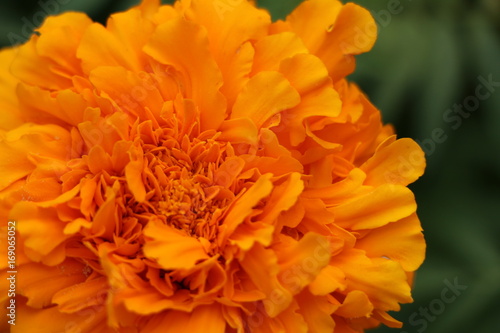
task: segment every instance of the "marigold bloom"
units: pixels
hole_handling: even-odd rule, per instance
[[[105,27],[76,12],[48,18],[26,44],[0,52],[0,208],[2,235],[7,235],[7,219],[17,221],[17,321],[10,331],[19,332],[359,332],[381,323],[398,328],[401,324],[387,313],[412,300],[410,290],[412,275],[424,259],[425,245],[412,192],[406,187],[424,173],[424,152],[411,139],[396,139],[391,127],[382,125],[380,114],[357,87],[344,79],[355,67],[353,55],[368,51],[375,41],[375,24],[368,11],[354,4],[343,4],[336,0],[306,0],[285,21],[271,22],[269,14],[248,1],[180,0],[173,6],[160,6],[159,2],[146,0],[139,6],[111,16]],[[2,290],[6,290],[7,263],[2,260]],[[7,302],[7,292],[1,292],[2,302]],[[7,251],[2,237],[1,251]]]

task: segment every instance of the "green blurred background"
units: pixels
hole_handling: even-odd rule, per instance
[[[417,274],[414,291],[415,303],[403,306],[402,311],[393,315],[404,323],[403,329],[378,328],[373,332],[440,333],[462,332],[493,333],[500,332],[500,190],[500,0],[354,0],[373,12],[379,27],[379,40],[370,53],[359,56],[357,70],[350,78],[359,84],[383,114],[384,121],[394,124],[400,137],[412,137],[422,145],[427,154],[428,166],[425,176],[412,186],[417,198],[420,216],[428,244],[427,259]],[[28,35],[26,22],[35,22],[41,18],[32,16],[45,8],[52,13],[70,10],[85,11],[95,20],[103,22],[110,13],[128,8],[139,1],[135,0],[112,1],[108,0],[74,0],[8,1],[2,0],[0,4],[0,47],[19,42]],[[268,8],[275,19],[284,18],[301,0],[260,0],[259,6]],[[483,85],[483,80],[494,82],[490,88],[490,96],[479,99],[475,98],[478,86]],[[453,294],[443,293],[448,283],[463,286],[453,301],[449,299]],[[487,86],[480,89],[482,96],[488,92]],[[49,2],[58,4],[58,8],[47,7]],[[452,111],[464,105],[460,114]],[[441,133],[439,143],[433,133]]]

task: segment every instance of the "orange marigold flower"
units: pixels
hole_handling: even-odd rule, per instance
[[[305,0],[285,21],[271,22],[269,14],[248,1],[180,0],[173,6],[160,6],[159,1],[147,0],[137,7],[111,16],[105,27],[76,12],[48,18],[26,44],[0,52],[0,208],[2,235],[7,235],[7,220],[16,221],[16,323],[11,332],[292,332],[360,332],[381,323],[398,328],[402,325],[387,313],[400,310],[400,304],[410,302],[411,277],[424,259],[425,245],[412,192],[406,186],[424,173],[425,161],[423,152],[412,139],[396,139],[391,127],[382,125],[380,113],[355,85],[344,79],[355,67],[354,55],[370,50],[376,38],[376,26],[367,9],[335,0]],[[2,259],[2,309],[6,310],[9,263]],[[7,256],[6,237],[2,237],[1,251]]]

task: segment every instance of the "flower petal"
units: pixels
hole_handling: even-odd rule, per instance
[[[118,227],[119,218],[116,204],[115,195],[111,189],[108,189],[106,196],[106,201],[100,206],[95,215],[92,222],[91,231],[95,237],[101,237],[112,241],[115,229]]]
[[[55,17],[49,16],[38,30],[40,33],[40,37],[37,42],[36,49],[39,55],[48,59],[54,64],[52,71],[60,73],[60,75],[70,78],[75,75],[82,75],[81,62],[76,56],[76,51],[78,46],[85,31],[92,23],[91,19],[86,15],[82,13],[68,12]],[[38,85],[40,81],[35,82]]]
[[[219,136],[219,140],[226,141],[233,143],[248,143],[252,145],[256,145],[258,138],[258,133],[257,129],[255,125],[250,119],[246,118],[239,118],[233,119],[225,120],[220,127],[221,135]]]
[[[364,183],[368,185],[377,186],[386,183],[396,184],[405,186],[415,181],[423,174],[425,166],[425,154],[416,142],[407,138],[403,138],[392,143],[376,152],[361,168],[368,175]]]
[[[273,191],[269,197],[267,204],[259,218],[265,223],[273,224],[281,213],[291,208],[297,201],[304,188],[303,182],[299,173],[292,173],[286,181],[279,185],[274,187]]]
[[[80,41],[83,32],[91,22],[89,18],[84,14],[78,13],[66,13],[53,17],[48,17],[44,23],[38,30],[41,36],[33,35],[27,43],[20,47],[11,68],[13,74],[25,83],[42,88],[52,90],[58,90],[72,87],[71,77],[80,73],[78,69],[79,63],[75,58],[76,48]],[[61,43],[62,40],[66,42]]]
[[[17,54],[17,49],[13,48],[9,49],[4,49],[0,50],[0,111],[0,129],[5,130],[10,130],[22,124],[23,120],[18,107],[18,101],[15,95],[16,88],[18,81],[10,72],[10,67]]]
[[[251,78],[237,98],[231,114],[231,119],[245,117],[250,119],[256,124],[257,128],[262,127],[271,117],[280,112],[295,106],[300,102],[300,97],[298,93],[280,73],[274,72],[260,72]]]
[[[264,10],[258,9],[246,1],[234,1],[228,4],[221,1],[209,1],[192,0],[181,2],[185,11],[184,15],[189,19],[199,23],[206,28],[211,53],[221,72],[224,83],[221,90],[228,101],[228,106],[232,105],[237,95],[249,78],[252,67],[254,55],[253,41],[261,39],[267,32],[267,27],[270,22],[270,15]]]
[[[302,239],[291,246],[284,249],[280,249],[278,253],[278,258],[280,265],[280,269],[279,278],[283,283],[293,294],[297,294],[305,287],[311,283],[320,273],[323,268],[327,266],[330,260],[330,244],[324,236],[309,232]]]
[[[58,305],[60,312],[67,313],[74,313],[89,307],[93,307],[103,305],[106,301],[108,290],[108,284],[107,277],[102,276],[92,280],[90,280],[61,289],[54,295],[52,301]]]
[[[398,185],[385,184],[362,196],[351,201],[341,204],[334,209],[335,219],[335,223],[344,228],[348,228],[353,230],[366,229],[371,229],[383,226],[391,222],[397,221],[410,215],[416,211],[416,205],[413,193],[406,187]]]
[[[346,286],[345,281],[345,275],[341,270],[333,266],[329,265],[324,267],[321,271],[312,282],[308,286],[310,292],[314,295],[326,295],[335,291],[338,289],[340,290],[344,290]]]
[[[42,125],[25,124],[17,128],[0,137],[0,190],[31,173],[36,167],[29,157],[31,155],[58,160],[66,160],[69,144],[69,133],[64,129],[58,126],[52,125]],[[15,169],[11,167],[15,165]]]
[[[70,330],[83,333],[112,333],[115,331],[107,326],[106,319],[106,313],[102,307],[97,307],[85,309],[84,311],[73,314],[66,314],[59,311],[58,307],[52,307],[44,309],[35,309],[23,303],[17,304],[17,316],[20,319],[16,321],[16,325],[11,326],[11,332],[15,333],[36,332],[43,333],[66,332]]]
[[[85,72],[88,73],[97,67],[104,66],[119,66],[129,70],[138,72],[144,68],[146,63],[146,58],[141,49],[147,41],[153,30],[153,24],[148,20],[143,18],[141,11],[137,9],[132,9],[125,12],[112,15],[109,19],[106,27],[96,23],[89,26],[83,36],[76,55],[82,60],[82,66]]]
[[[144,235],[148,237],[144,245],[143,249],[146,256],[157,260],[160,265],[165,269],[177,269],[182,268],[187,269],[192,267],[200,260],[207,259],[208,257],[201,243],[196,239],[183,234],[179,231],[167,225],[163,224],[157,220],[151,220],[144,230]]]
[[[206,31],[196,24],[180,18],[169,21],[158,26],[144,50],[148,54],[161,63],[172,66],[183,73],[183,82],[186,87],[186,93],[184,97],[193,99],[198,108],[203,111],[200,119],[202,130],[213,129],[218,129],[225,116],[226,101],[219,90],[222,85],[222,76],[209,50],[209,45]],[[191,41],[186,44],[186,40]]]
[[[129,188],[133,194],[137,202],[143,202],[146,196],[146,192],[142,177],[144,166],[144,161],[143,152],[141,147],[135,147],[129,150],[130,161],[125,168],[125,172],[127,183]]]
[[[158,332],[158,328],[161,328],[161,332],[169,333],[188,332],[199,332],[216,333],[225,332],[226,324],[219,305],[212,305],[208,306],[199,306],[190,313],[177,311],[169,311],[153,317],[140,332],[146,333],[154,333]]]
[[[254,222],[250,223],[244,223],[239,225],[235,232],[231,234],[230,238],[230,242],[236,245],[244,251],[247,251],[257,242],[265,246],[269,246],[271,243],[273,238],[274,228],[273,226],[260,222]]]
[[[332,263],[343,271],[346,275],[347,291],[358,290],[363,291],[368,297],[371,303],[378,309],[385,311],[398,311],[400,307],[399,303],[408,303],[413,301],[410,295],[410,286],[408,285],[406,275],[400,264],[394,261],[381,258],[369,259],[362,250],[355,249],[351,249],[333,258]],[[370,279],[365,278],[370,275]]]
[[[57,215],[57,211],[53,208],[38,208],[35,203],[29,202],[18,202],[11,211],[10,218],[19,222],[17,230],[25,239],[24,246],[32,250],[36,253],[42,256],[47,256],[53,251],[57,250],[57,247],[70,237],[63,233],[64,223],[60,221]],[[61,261],[65,258],[63,257]]]
[[[266,37],[259,39],[255,46],[255,54],[252,71],[254,75],[262,71],[277,71],[282,61],[295,55],[308,53],[307,49],[300,38],[296,34],[289,32],[284,32],[278,34],[266,36]]]
[[[252,281],[257,287],[261,291],[266,295],[266,300],[263,301],[266,313],[272,318],[275,317],[289,306],[293,298],[291,294],[280,282],[278,278],[279,269],[277,257],[271,249],[265,249],[261,244],[255,244],[252,249],[248,251],[240,262],[242,267]]]
[[[377,26],[371,14],[365,9],[353,3],[342,5],[340,1],[322,0],[308,0],[298,6],[287,19],[293,29],[302,39],[311,52],[321,58],[327,67],[334,82],[349,74],[354,70],[355,62],[353,55],[369,51],[374,45],[377,35]],[[310,20],[312,16],[316,20]]]
[[[415,213],[410,216],[396,222],[388,224],[382,227],[371,230],[367,235],[357,241],[356,247],[365,250],[370,257],[387,257],[400,263],[405,271],[415,271],[422,263],[425,256],[425,241],[419,219]],[[392,241],[386,243],[387,238]]]
[[[325,297],[315,296],[311,294],[305,289],[303,292],[296,296],[298,302],[300,306],[300,313],[308,324],[309,332],[334,332],[335,327],[335,323],[330,314],[335,310],[337,306],[330,303],[328,301]]]
[[[348,318],[364,317],[369,318],[374,308],[368,297],[364,292],[358,290],[354,290],[349,292],[346,297],[341,306],[335,311],[335,315],[342,316]]]
[[[157,120],[159,120],[164,100],[160,92],[160,88],[156,81],[158,78],[151,74],[144,72],[135,73],[122,67],[101,66],[91,71],[89,75],[89,79],[102,96],[108,96],[124,111],[138,117],[142,120],[149,119],[146,108],[150,110]],[[110,82],[109,77],[115,78]]]
[[[73,259],[69,259],[58,265],[53,267],[35,263],[31,263],[23,265],[18,268],[17,281],[18,290],[20,294],[28,298],[27,305],[37,308],[47,307],[52,304],[52,297],[60,290],[82,282],[87,278],[84,272],[85,265]]]
[[[244,221],[246,217],[252,213],[254,207],[260,200],[269,195],[273,188],[270,179],[273,175],[269,174],[265,174],[258,179],[234,204],[225,218],[224,223],[221,227],[221,231],[219,234],[219,244],[222,244],[227,236],[231,234],[236,228],[239,225]]]

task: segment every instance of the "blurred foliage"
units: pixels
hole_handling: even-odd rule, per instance
[[[372,11],[379,27],[379,40],[372,51],[358,57],[358,66],[351,79],[359,84],[371,99],[382,111],[385,121],[394,124],[400,137],[412,137],[419,141],[427,152],[428,168],[425,176],[412,186],[419,205],[419,213],[428,243],[427,260],[416,275],[413,304],[403,306],[402,311],[393,315],[405,324],[402,330],[379,328],[375,332],[439,333],[464,332],[488,333],[500,331],[500,213],[498,208],[500,203],[500,87],[496,87],[490,98],[480,102],[479,108],[454,128],[442,117],[456,104],[462,104],[470,96],[475,96],[480,76],[500,83],[500,0],[353,0]],[[26,22],[36,22],[39,18],[34,17],[46,3],[68,3],[47,9],[51,14],[68,10],[86,11],[95,21],[104,22],[108,15],[136,4],[138,0],[93,0],[37,1],[20,0],[0,2],[0,46],[12,45],[14,33],[17,39],[27,37]],[[415,321],[424,318],[418,311],[437,303],[445,286],[444,280],[455,281],[468,288],[441,312],[424,323],[412,324],[410,317]],[[259,0],[259,6],[268,8],[274,19],[284,18],[302,0]],[[430,144],[435,129],[442,129],[446,136],[445,142]]]

